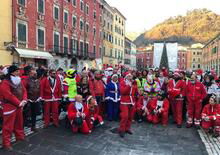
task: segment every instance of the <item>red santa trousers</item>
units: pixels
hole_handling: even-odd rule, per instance
[[[214,128],[214,132],[220,133],[220,119],[218,118],[215,120],[205,121],[203,120],[201,124],[203,129],[207,130],[211,128]]]
[[[119,132],[125,132],[130,130],[131,126],[132,118],[134,110],[133,111],[134,106],[130,105],[121,104],[120,107],[120,112],[121,110],[120,115],[120,119],[121,117],[120,123]]]
[[[172,110],[173,116],[174,121],[179,125],[183,124],[182,123],[182,116],[183,104],[183,100],[179,99],[174,99],[170,100]]]
[[[193,118],[194,120],[195,125],[200,125],[201,114],[202,106],[202,102],[198,100],[190,100],[189,98],[188,103],[187,109],[188,117],[187,123],[189,124],[192,124],[193,122]]]
[[[84,120],[83,119],[83,123],[81,127],[78,127],[74,124],[72,124],[72,132],[75,133],[80,132],[84,134],[89,134],[90,132],[90,130],[86,121]]]
[[[3,115],[3,126],[2,135],[3,143],[3,147],[10,147],[11,145],[11,138],[13,131],[15,134],[16,140],[23,140],[24,138],[23,120],[23,115],[22,110],[23,109],[19,108],[11,114]]]
[[[160,121],[162,124],[163,125],[167,125],[168,123],[168,112],[160,112],[162,113],[155,114],[151,114],[147,116],[147,119],[148,121],[153,123],[154,124],[158,124]]]
[[[88,124],[89,129],[92,130],[94,126],[93,123],[95,121],[98,121],[99,123],[103,122],[103,120],[102,116],[101,116],[97,114],[96,114],[92,117],[94,117],[94,121],[92,121],[90,116],[87,120],[86,118],[86,120]]]
[[[45,126],[48,126],[50,122],[50,119],[52,113],[52,117],[54,125],[58,125],[59,123],[59,105],[58,101],[55,101],[51,102],[45,102],[44,107],[44,120]]]

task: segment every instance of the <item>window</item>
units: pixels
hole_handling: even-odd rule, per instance
[[[195,55],[195,52],[193,52],[193,55]]]
[[[74,6],[76,6],[76,0],[72,0],[73,7]]]
[[[64,10],[64,23],[67,24],[68,24],[68,11]]]
[[[80,52],[83,53],[84,49],[83,43],[84,45],[84,43],[80,41]]]
[[[113,31],[113,25],[111,25],[111,31]]]
[[[55,20],[59,20],[59,7],[58,6],[54,6],[54,18]]]
[[[17,34],[18,42],[27,42],[27,27],[26,23],[17,23]]]
[[[38,45],[43,46],[45,45],[44,41],[45,39],[44,35],[45,37],[44,33],[44,31],[45,33],[44,28],[38,28],[37,31],[38,36],[37,34]]]
[[[64,53],[68,53],[68,37],[66,36],[64,36],[63,45],[64,43],[63,47],[64,45]]]
[[[110,27],[110,24],[108,22],[107,24],[107,28],[109,31]]]
[[[87,54],[88,53],[89,45],[88,43],[85,43],[85,53]]]
[[[77,50],[77,40],[75,39],[71,39],[70,41],[70,45],[72,53],[76,54]]]
[[[75,29],[77,26],[77,20],[76,16],[73,16],[72,19],[72,25]]]
[[[193,63],[193,68],[194,70],[195,66]]]
[[[80,3],[80,8],[82,12],[84,9],[84,4],[83,0],[81,0]]]
[[[59,40],[60,36],[58,32],[54,32],[54,52],[59,52],[59,48],[60,40],[60,38]]]
[[[112,49],[110,49],[110,57],[112,57]]]
[[[118,19],[117,14],[115,18],[117,22]]]
[[[38,0],[38,12],[42,14],[44,14],[44,10],[45,6],[44,0]]]
[[[195,58],[193,58],[193,62],[195,62]]]
[[[84,28],[84,24],[82,20],[80,20],[80,30],[82,31]]]
[[[90,24],[86,23],[86,31],[88,34],[89,30],[89,25]]]
[[[200,64],[198,64],[198,68],[200,68]]]
[[[93,35],[96,36],[96,28],[93,28]]]
[[[96,18],[96,12],[95,10],[93,14],[94,18],[95,20]]]
[[[89,12],[89,7],[90,6],[86,5],[86,13],[88,16]]]
[[[93,49],[93,53],[96,53],[96,46],[94,44]]]
[[[23,5],[21,6],[25,6],[25,4],[26,0],[18,0],[18,4]]]

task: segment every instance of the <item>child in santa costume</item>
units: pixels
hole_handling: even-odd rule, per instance
[[[75,101],[70,104],[68,108],[68,118],[70,122],[72,129],[73,133],[75,133],[80,132],[84,134],[88,134],[92,132],[91,131],[89,128],[88,124],[86,120],[86,117],[88,117],[88,113],[89,113],[87,106],[88,105],[83,104],[82,101],[82,96],[80,95],[76,95],[75,97]]]
[[[164,91],[160,91],[157,97],[158,98],[154,98],[150,100],[148,108],[149,110],[148,109],[149,115],[148,113],[147,119],[148,121],[154,123],[152,124],[156,124],[160,122],[161,122],[163,126],[166,126],[168,123],[168,118],[169,106],[169,102],[166,98],[166,95]]]
[[[93,126],[99,125],[103,125],[104,123],[102,116],[99,115],[99,108],[95,98],[91,96],[89,96],[87,100],[87,102],[88,114],[86,118],[87,122],[88,125],[90,130],[91,130],[95,127]]]
[[[136,100],[136,96],[138,93],[137,85],[138,84],[134,83],[133,78],[131,74],[132,73],[127,72],[123,81],[121,81],[120,86],[121,97],[120,110],[121,111],[120,114],[121,119],[120,122],[119,133],[120,137],[124,138],[125,133],[132,134],[131,129],[130,131],[131,126],[132,118],[134,110],[134,108]]]
[[[214,93],[210,98],[209,100],[209,104],[205,105],[205,107],[204,107],[201,115],[202,117],[202,121],[201,123],[202,127],[205,131],[206,132],[213,133],[214,138],[215,137],[218,137],[220,134],[220,105],[218,104],[217,103],[217,97]]]

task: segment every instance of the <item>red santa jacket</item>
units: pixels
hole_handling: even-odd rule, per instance
[[[99,115],[99,108],[96,104],[96,106],[93,107],[95,108],[89,108],[87,105],[88,112],[87,118],[88,116],[88,118],[95,117],[97,115]]]
[[[207,117],[209,117],[210,120],[213,120],[220,119],[220,105],[218,104],[213,105],[209,104],[207,104],[203,109],[201,114],[202,118]]]
[[[21,81],[20,85],[16,86],[12,84],[9,80],[3,80],[3,81],[0,85],[0,99],[2,103],[3,114],[5,115],[13,113],[17,108],[21,108],[19,106],[22,100],[27,100],[27,92]]]
[[[158,106],[158,99],[156,98],[152,99],[149,101],[149,107],[148,105],[149,109],[148,107],[149,111],[150,112],[151,112],[157,108]],[[169,101],[166,99],[164,99],[161,107],[163,108],[162,112],[167,112],[168,114],[169,108]]]
[[[77,117],[77,110],[75,106],[75,102],[71,104],[68,106],[68,112],[67,110],[68,114],[68,119],[72,121],[73,120]],[[85,114],[85,117],[88,117],[88,109],[86,104],[83,104],[82,112],[81,110],[80,112]]]
[[[146,99],[144,99],[144,96],[139,96],[137,102],[135,106],[137,110],[141,110],[144,105],[146,106],[148,110],[149,106],[149,105]],[[145,103],[144,104],[144,102],[145,102]],[[145,105],[145,104],[146,104],[147,105]]]
[[[61,82],[58,76],[57,76],[53,87],[52,88],[49,80],[49,77],[45,78],[42,79],[40,85],[40,95],[42,99],[48,102],[51,101],[56,101],[61,100],[62,94]]]
[[[105,92],[105,88],[104,83],[102,80],[98,80],[94,79],[96,80],[90,80],[89,83],[90,93],[91,93],[93,97],[98,96],[104,96]]]
[[[206,97],[207,93],[206,90],[204,86],[201,82],[197,81],[196,80],[195,84],[192,84],[189,80],[186,86],[186,95],[188,100],[202,100]]]
[[[167,87],[168,94],[170,99],[174,99],[176,96],[180,95],[185,96],[185,93],[186,85],[184,80],[178,80],[176,83],[175,80],[174,81],[173,79],[169,81]]]
[[[132,83],[132,85],[131,86],[126,84],[126,82],[124,79],[121,83],[120,81],[120,86],[121,100],[121,104],[132,104],[134,105],[136,101],[136,96],[138,93],[137,85]]]

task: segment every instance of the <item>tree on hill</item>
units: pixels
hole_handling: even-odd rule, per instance
[[[164,67],[168,70],[169,70],[168,58],[167,53],[166,43],[164,43],[163,51],[162,54],[160,64],[160,70],[163,66]]]
[[[152,43],[155,41],[167,41],[174,40],[178,42],[180,44],[186,45],[190,45],[197,42],[204,43],[208,42],[210,40],[216,36],[220,31],[219,24],[220,26],[220,15],[217,14],[209,10],[205,9],[195,9],[195,10],[187,12],[186,16],[181,16],[171,17],[163,22],[155,26],[151,29],[145,32],[138,37],[137,37],[135,41],[134,41],[137,46],[147,45]]]

